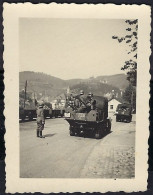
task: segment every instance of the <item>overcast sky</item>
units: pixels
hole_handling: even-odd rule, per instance
[[[127,25],[124,20],[88,19],[61,19],[29,18],[20,18],[19,23],[19,39],[20,47],[19,51],[20,57],[20,71],[28,71],[43,72],[48,74],[62,79],[83,78],[88,78],[92,76],[109,75],[121,73],[125,73],[120,70],[124,62],[128,58],[127,53],[127,46],[123,43],[119,44],[117,40],[113,40],[112,37],[114,35],[125,35],[126,31]]]

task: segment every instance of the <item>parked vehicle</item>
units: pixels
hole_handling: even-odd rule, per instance
[[[52,104],[48,102],[45,102],[44,105],[43,109],[44,107],[44,114],[45,118],[52,118],[53,116],[52,108]]]
[[[27,119],[32,120],[35,118],[36,118],[36,114],[37,104],[38,103],[36,99],[35,98],[35,92],[34,94],[34,98],[32,99],[28,97],[27,96],[27,81],[26,79],[24,93],[24,98],[22,97],[20,97],[19,106],[19,120],[20,118],[23,122],[27,117]],[[49,102],[44,102],[44,112],[45,118],[60,117],[58,116],[62,117],[64,116],[65,108],[65,106],[64,101],[58,101],[56,99],[53,105]]]
[[[35,103],[27,101],[26,100],[24,108],[22,104],[19,106],[19,117],[23,122],[27,117],[29,120],[33,120],[33,118],[36,118],[36,108]]]
[[[22,103],[21,105],[20,103],[19,108],[19,120],[20,118],[23,122],[25,119],[32,120],[35,118],[36,118],[36,113],[37,105],[35,105],[35,103],[27,101],[25,103],[25,108]],[[44,105],[44,112],[45,118],[51,118],[55,117],[55,118],[59,117],[63,117],[65,112],[65,108],[60,108],[52,109],[52,104],[47,102],[45,102]]]
[[[75,110],[75,105],[71,106],[71,101],[70,104],[68,102],[67,105],[65,112],[65,117],[66,121],[70,124],[69,131],[70,129],[70,136],[79,135],[83,133],[84,134],[91,134],[97,139],[99,139],[103,137],[103,135],[109,133],[111,129],[111,122],[109,118],[108,120],[108,101],[106,98],[99,96],[95,96],[93,97],[94,101],[93,101],[95,105],[90,108],[84,103],[84,106],[86,106],[86,109],[84,109],[84,112],[77,112],[76,108]]]
[[[115,115],[116,115],[116,122],[131,122],[132,120],[132,108],[131,104],[123,103],[124,104],[119,104],[117,107]]]
[[[65,109],[61,109],[59,108],[57,109],[58,108],[52,110],[52,117],[58,118],[59,117],[63,117],[65,112]]]
[[[65,112],[65,103],[64,105],[57,101],[53,103],[52,110],[52,116],[56,118],[59,117],[63,117]]]

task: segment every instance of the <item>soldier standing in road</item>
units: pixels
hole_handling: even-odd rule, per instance
[[[36,112],[37,116],[37,137],[44,138],[46,137],[42,136],[42,131],[44,128],[45,121],[44,112],[44,108],[43,110],[44,103],[42,102],[40,102]]]

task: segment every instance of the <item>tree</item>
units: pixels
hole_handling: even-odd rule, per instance
[[[129,49],[127,53],[129,56],[129,57],[125,62],[125,63],[121,68],[121,70],[123,70],[127,71],[127,80],[134,86],[136,86],[137,70],[137,37],[138,25],[138,21],[137,19],[135,20],[125,20],[125,21],[128,25],[128,27],[126,29],[127,34],[126,35],[122,37],[116,36],[112,36],[112,38],[118,40],[119,43],[125,42],[123,43],[127,44]]]
[[[132,84],[128,84],[130,85],[126,88],[124,93],[123,94],[123,100],[126,102],[131,104],[133,109],[136,110],[136,89]]]

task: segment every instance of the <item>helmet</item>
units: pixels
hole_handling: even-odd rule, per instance
[[[44,106],[44,102],[42,101],[41,101],[38,103],[39,107],[43,107]]]
[[[82,90],[80,90],[80,95],[83,95],[84,93],[84,91]]]
[[[88,94],[89,96],[93,96],[93,93],[89,92]]]

